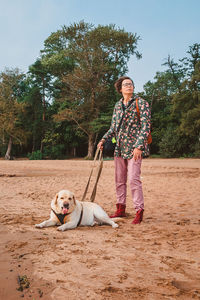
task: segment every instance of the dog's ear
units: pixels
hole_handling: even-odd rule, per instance
[[[54,204],[57,205],[58,193],[57,193],[54,199]]]
[[[74,195],[73,196],[73,200],[75,205],[76,205],[76,203]]]

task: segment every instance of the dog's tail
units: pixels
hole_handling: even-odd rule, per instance
[[[111,219],[113,220],[113,221],[117,223],[120,222],[124,222],[126,220],[124,218],[116,217]]]

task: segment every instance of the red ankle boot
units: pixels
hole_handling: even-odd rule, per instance
[[[121,204],[117,203],[119,204],[116,204],[117,209],[115,213],[114,214],[110,216],[110,218],[121,217],[126,217],[125,211],[126,205]]]
[[[143,215],[144,209],[141,209],[137,211],[136,214],[136,215],[133,221],[132,220],[132,224],[140,224],[141,223],[143,219]]]

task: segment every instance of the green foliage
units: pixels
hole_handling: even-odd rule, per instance
[[[47,159],[60,159],[65,157],[63,153],[64,148],[65,150],[65,145],[63,144],[56,144],[58,145],[50,146],[44,146],[43,156]]]
[[[46,130],[45,136],[42,142],[43,142],[44,149],[43,152],[43,157],[50,159],[56,159],[61,158],[64,156],[63,153],[65,146],[64,144],[60,144],[60,138],[59,134],[54,132],[50,130],[48,130],[47,132]]]
[[[164,65],[169,67],[165,72],[156,73],[155,82],[149,82],[144,86],[145,92],[144,97],[153,101],[152,106],[152,120],[153,130],[152,135],[153,139],[153,143],[151,147],[151,152],[154,154],[159,153],[165,157],[170,157],[187,156],[191,157],[199,155],[200,121],[200,44],[195,44],[190,47],[188,52],[189,56],[179,60],[179,63],[176,63],[169,57]]]
[[[33,151],[32,153],[28,153],[27,157],[31,160],[42,160],[43,156],[40,150],[36,150],[38,151]]]
[[[23,123],[21,117],[24,112],[25,107],[24,103],[20,102],[19,99],[23,95],[22,84],[24,78],[24,74],[20,73],[18,69],[10,70],[8,69],[4,72],[0,72],[0,125],[1,123],[0,130],[0,138],[3,145],[8,144],[7,151],[5,157],[9,159],[11,156],[12,144],[18,144],[22,145],[26,143],[27,138],[27,134],[23,127]]]
[[[194,157],[199,158],[200,158],[200,139],[199,137],[199,141],[197,141],[194,147]]]
[[[168,128],[163,135],[163,136],[160,142],[159,143],[159,151],[161,156],[166,158],[179,157],[179,156],[184,154],[185,147],[187,147],[187,141],[184,137],[180,137],[177,133],[173,128]]]

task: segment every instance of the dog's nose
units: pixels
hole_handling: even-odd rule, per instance
[[[63,204],[64,208],[67,208],[68,210],[69,206],[69,203],[65,203]]]

